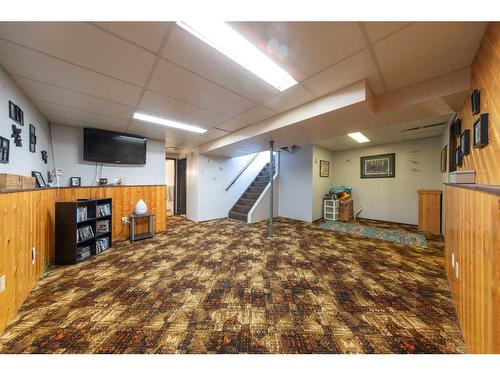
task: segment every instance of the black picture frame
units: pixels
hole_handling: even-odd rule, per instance
[[[70,186],[73,187],[80,187],[81,185],[81,177],[70,177]]]
[[[9,163],[10,145],[10,140],[6,138],[2,137],[0,137],[0,163],[5,164]]]
[[[17,106],[11,101],[9,101],[9,118],[10,118],[15,121],[16,121],[16,110]]]
[[[480,91],[477,89],[475,89],[471,94],[471,107],[472,115],[476,115],[480,113]]]
[[[462,167],[463,163],[463,156],[461,152],[461,147],[457,147],[455,150],[455,165],[458,167]]]
[[[360,157],[360,179],[375,178],[395,178],[396,174],[396,165],[395,161],[396,161],[395,153],[391,153],[387,154],[383,154],[367,156]]]
[[[462,134],[460,138],[460,147],[462,156],[468,155],[470,152],[470,129],[465,129]]]
[[[473,148],[482,148],[487,145],[489,141],[488,137],[489,137],[488,131],[489,113],[484,113],[480,115],[480,116],[473,125]]]
[[[36,171],[32,171],[31,174],[36,180],[36,184],[38,188],[47,187],[47,185],[45,181],[41,172]]]

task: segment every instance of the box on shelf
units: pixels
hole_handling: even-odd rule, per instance
[[[474,184],[475,182],[475,171],[473,170],[462,170],[460,171],[450,172],[449,175],[449,183],[464,184]]]
[[[11,174],[4,173],[0,173],[0,189],[20,189],[22,185],[22,176]]]
[[[27,176],[20,176],[21,178],[21,188],[24,189],[32,189],[36,188],[36,181],[35,177]]]

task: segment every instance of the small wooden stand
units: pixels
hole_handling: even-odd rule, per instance
[[[134,214],[130,215],[129,219],[130,219],[129,223],[130,227],[130,241],[136,241],[154,237],[154,223],[155,215],[151,213],[146,213],[139,215]],[[148,224],[148,230],[144,233],[136,234],[135,230],[135,226],[137,218],[147,218]]]

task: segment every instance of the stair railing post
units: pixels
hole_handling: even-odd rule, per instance
[[[269,236],[272,237],[273,235],[273,208],[274,204],[273,199],[273,186],[274,164],[274,152],[273,148],[274,142],[270,140],[270,195],[270,200],[269,221]]]

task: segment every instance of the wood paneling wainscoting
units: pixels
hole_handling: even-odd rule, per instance
[[[142,198],[148,206],[149,210],[156,215],[155,222],[156,232],[166,230],[166,186],[162,185],[146,186],[89,187],[50,189],[41,189],[28,191],[8,192],[0,192],[0,276],[5,274],[6,282],[6,290],[0,294],[0,334],[2,333],[37,281],[43,274],[49,261],[53,261],[55,252],[54,246],[55,242],[55,202],[85,198],[108,197],[113,198],[113,241],[128,239],[128,225],[121,225],[121,217],[132,213],[136,202]],[[32,247],[36,248],[36,256],[33,264],[32,260]]]
[[[469,353],[500,353],[500,195],[447,185],[445,189],[445,213],[446,217],[445,242],[445,267],[467,348]]]

